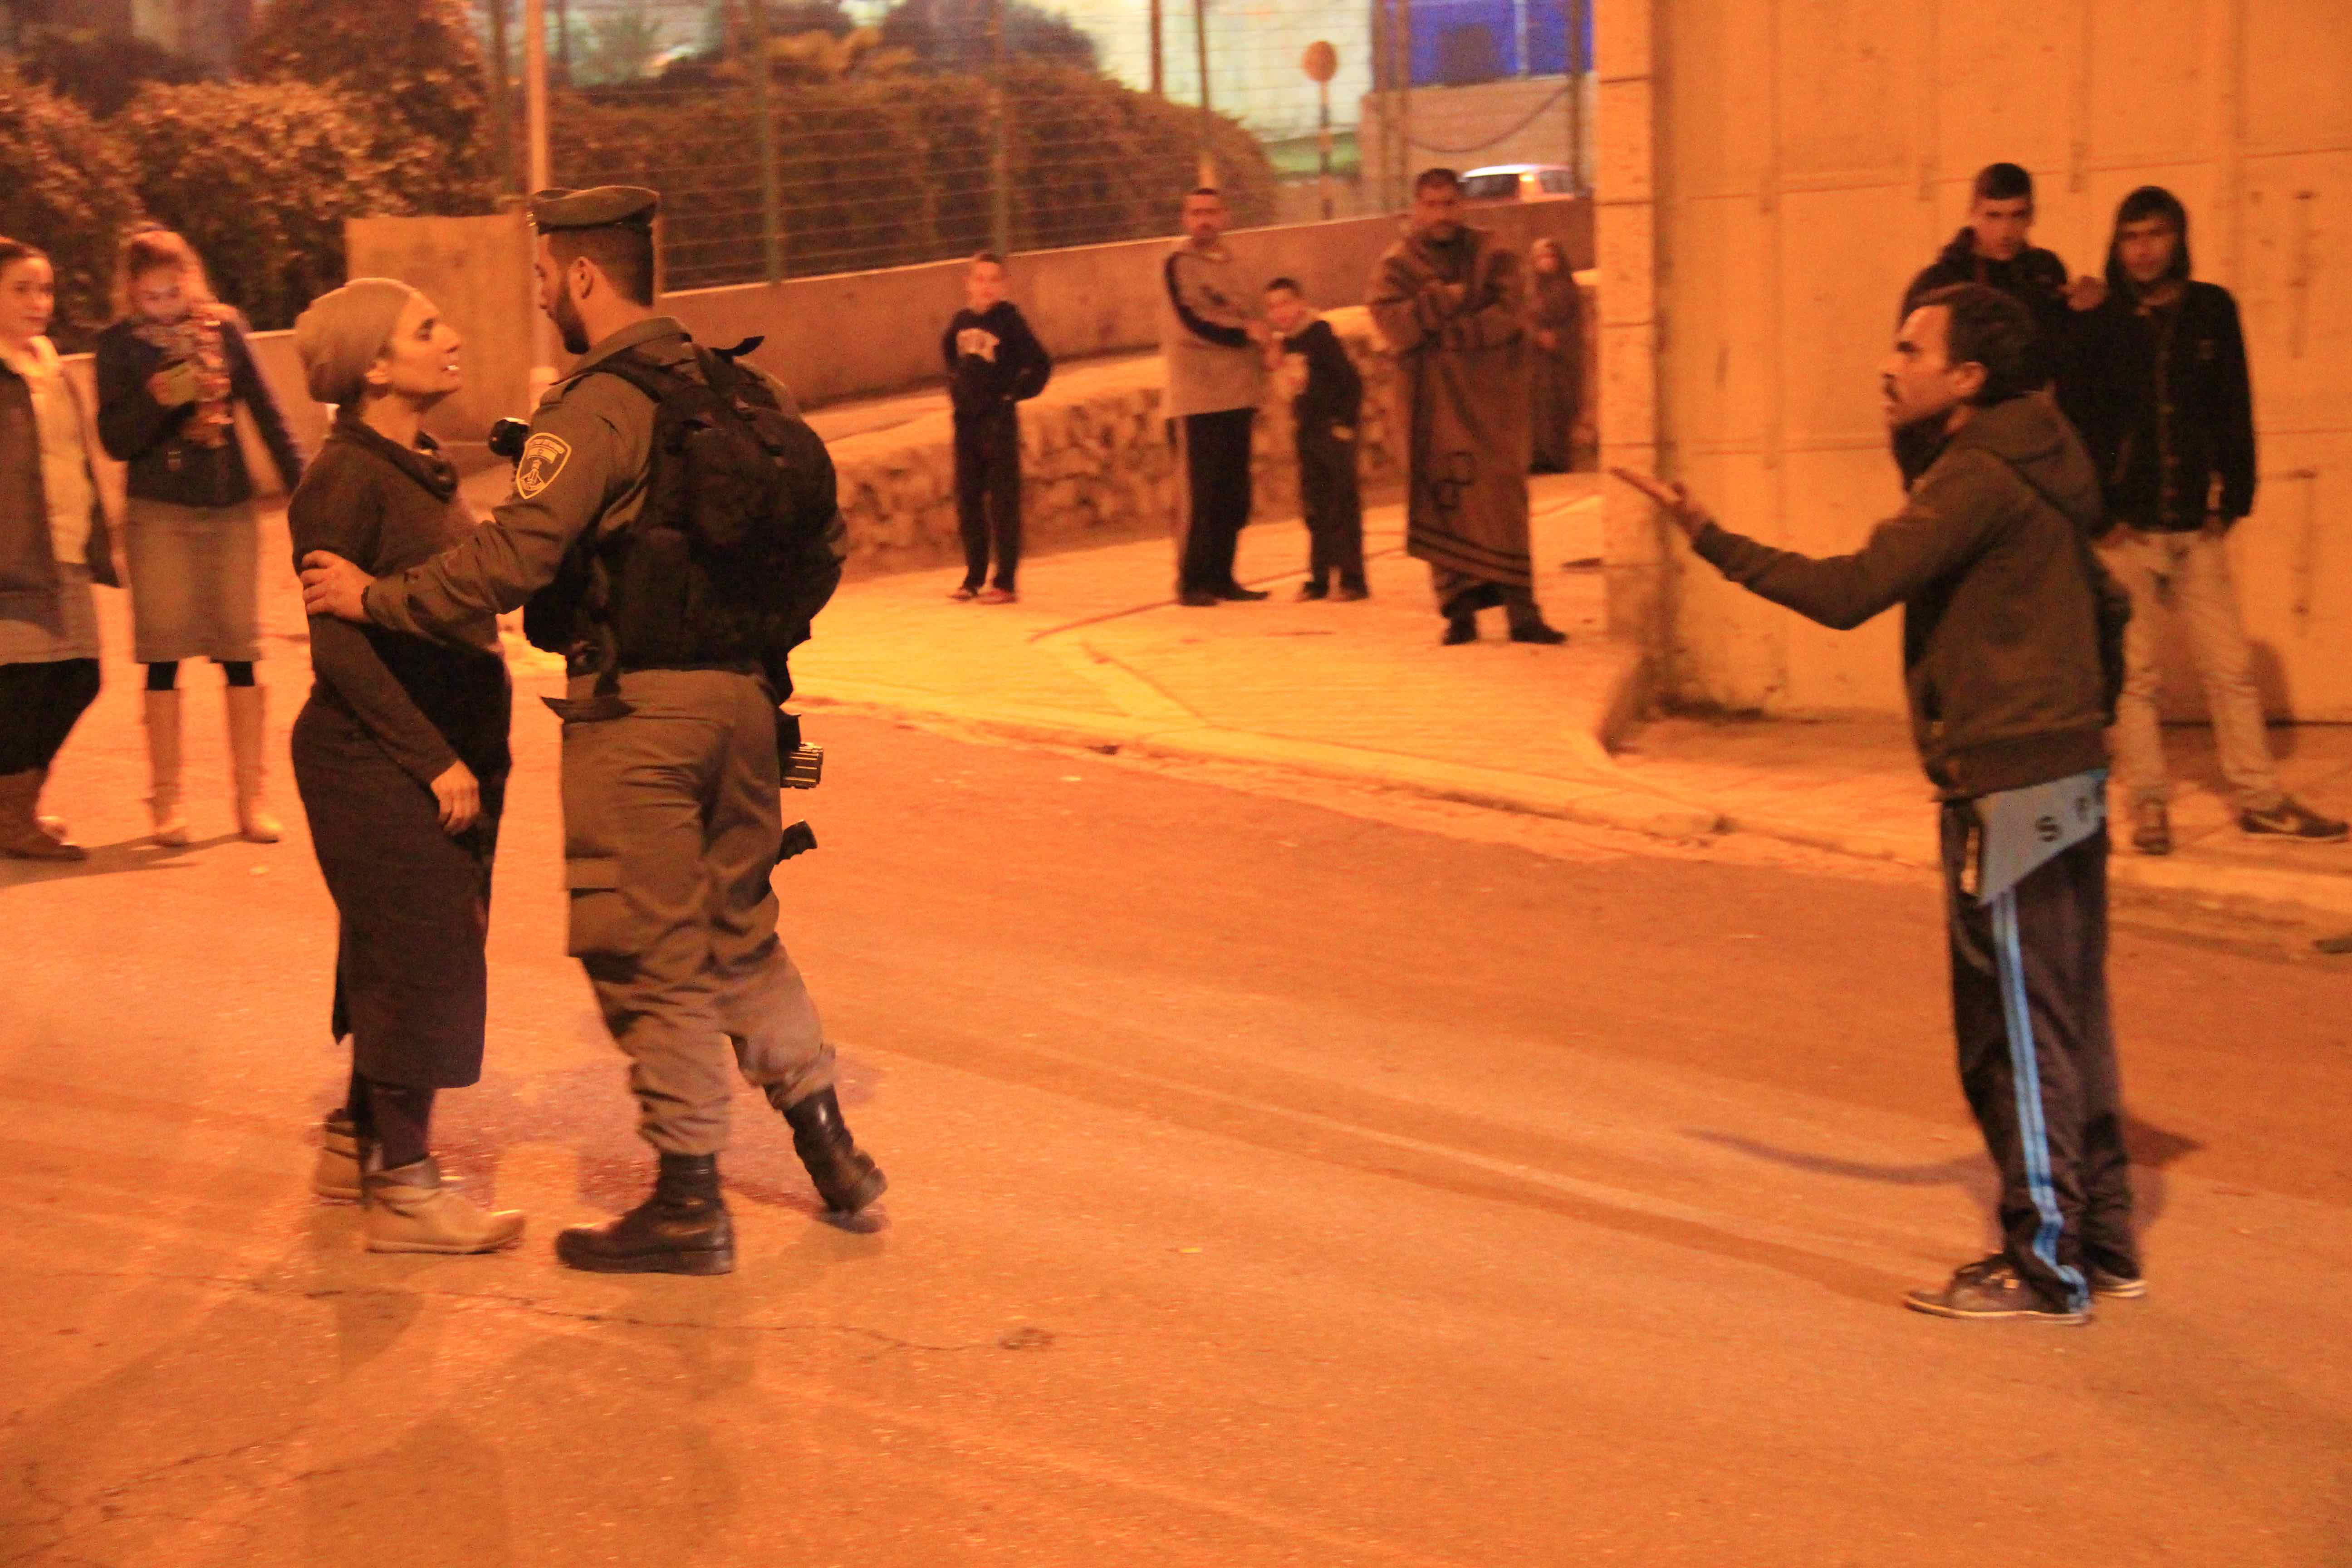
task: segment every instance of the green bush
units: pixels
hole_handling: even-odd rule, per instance
[[[983,79],[957,72],[904,74],[777,86],[774,100],[786,271],[798,275],[895,266],[967,254],[990,242],[989,93]],[[1007,69],[1013,242],[1018,250],[1091,244],[1173,233],[1181,194],[1196,183],[1201,114],[1084,70],[1024,61]],[[552,175],[560,184],[646,184],[662,191],[667,286],[688,288],[756,279],[763,274],[756,115],[748,89],[715,85],[689,94],[623,91],[561,96],[551,119]],[[1256,141],[1232,120],[1213,119],[1210,142],[1238,225],[1272,221],[1275,175]]]
[[[456,216],[491,211],[494,180],[488,150],[488,91],[483,54],[463,0],[272,0],[244,51],[242,68],[250,79],[308,82],[357,100],[372,132],[372,151],[384,179],[415,212]]]
[[[140,214],[130,163],[113,139],[79,106],[0,69],[0,234],[37,246],[50,254],[58,274],[58,309],[52,334],[68,351],[87,346],[89,337],[109,319],[112,258],[119,236]]]
[[[278,81],[148,88],[110,123],[135,168],[139,193],[150,216],[184,234],[204,257],[219,294],[262,329],[285,327],[312,298],[345,280],[344,218],[400,211],[404,205],[373,156],[370,133],[345,100],[303,82]]]

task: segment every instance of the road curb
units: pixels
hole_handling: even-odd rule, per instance
[[[823,681],[799,694],[800,700],[817,708],[955,723],[1007,738],[1099,749],[1108,747],[1177,760],[1243,763],[1402,791],[1427,797],[1637,832],[1679,841],[1712,836],[1721,828],[1719,813],[1642,788],[1612,767],[1595,767],[1580,778],[1556,778],[1192,724],[953,701],[930,693],[856,683]]]

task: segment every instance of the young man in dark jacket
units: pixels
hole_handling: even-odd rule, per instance
[[[2056,372],[2056,346],[2065,338],[2076,292],[2063,260],[2053,252],[2029,243],[2035,215],[2033,184],[2030,172],[2012,163],[1996,163],[1979,170],[1973,182],[1969,223],[1959,229],[1935,261],[1916,274],[1904,296],[1898,314],[1899,325],[1930,292],[1959,283],[1973,282],[1992,287],[2018,300],[2031,313],[2041,342],[2033,358],[2034,384],[2045,384]],[[2079,295],[2087,307],[2090,293],[2086,288]]]
[[[1040,394],[1051,374],[1051,360],[1015,306],[1004,299],[1005,278],[1003,259],[989,251],[972,258],[966,279],[967,307],[951,320],[942,338],[953,416],[956,490],[960,528],[967,561],[967,576],[951,597],[993,605],[1015,602],[1022,536],[1019,404]],[[992,536],[996,565],[994,581],[986,587]]]
[[[1337,598],[1360,601],[1367,596],[1357,458],[1357,432],[1363,389],[1361,379],[1334,330],[1305,302],[1301,287],[1290,278],[1276,278],[1266,289],[1266,318],[1278,335],[1268,345],[1269,363],[1291,394],[1303,517],[1310,536],[1310,572],[1297,596],[1304,601],[1330,597],[1336,578]]]
[[[1942,1317],[2086,1322],[2092,1296],[2141,1295],[2105,975],[2106,908],[2103,733],[2111,683],[2109,643],[2124,601],[2087,546],[2101,516],[2097,480],[2079,441],[2048,398],[2029,394],[2032,320],[2011,298],[1983,285],[1963,284],[1931,294],[1904,324],[1883,379],[1890,428],[1927,426],[1924,468],[1907,470],[1909,500],[1853,554],[1821,560],[1771,548],[1722,529],[1685,489],[1617,471],[1659,501],[1705,560],[1749,590],[1836,629],[1853,628],[1898,603],[1905,607],[1904,661],[1915,735],[1926,770],[1939,790],[1955,1020],[1962,1086],[2000,1176],[2003,1250],[1958,1270],[1946,1286],[1911,1291],[1906,1305]]]
[[[2105,563],[2130,593],[2135,607],[2116,736],[2116,780],[2134,815],[2133,847],[2148,855],[2170,851],[2169,789],[2158,716],[2159,608],[2168,605],[2181,616],[2206,690],[2219,760],[2244,833],[2305,842],[2342,841],[2347,824],[2311,811],[2285,795],[2278,785],[2228,560],[2226,535],[2252,510],[2256,488],[2256,452],[2247,360],[2235,302],[2226,289],[2191,279],[2186,209],[2168,190],[2149,185],[2132,192],[2117,209],[2104,302],[2082,321],[2060,398],[2098,467],[2112,529],[2100,542]]]

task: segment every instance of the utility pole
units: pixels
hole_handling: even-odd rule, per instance
[[[1150,57],[1150,83],[1152,95],[1165,99],[1165,85],[1163,45],[1163,0],[1149,0]]]
[[[524,0],[524,58],[528,182],[532,193],[551,186],[549,148],[545,0]],[[532,328],[533,364],[530,390],[532,403],[553,379],[556,346],[552,324],[544,311],[534,311]]]
[[[513,192],[518,183],[512,129],[512,82],[509,73],[508,0],[487,0],[490,37],[485,65],[486,85],[489,96],[491,154],[495,165],[497,188],[501,195]]]
[[[557,67],[554,79],[558,84],[566,87],[571,86],[573,56],[570,47],[569,16],[569,0],[554,0],[557,45]]]
[[[1412,31],[1411,0],[1394,0],[1395,20],[1391,39],[1395,51],[1396,112],[1394,121],[1396,186],[1396,211],[1410,205],[1412,176],[1410,128],[1413,76]]]
[[[765,0],[746,0],[749,23],[749,52],[754,110],[757,120],[756,140],[760,172],[763,268],[766,280],[772,285],[783,278],[781,196],[772,97],[772,75]]]
[[[1001,258],[1009,258],[1012,250],[1012,213],[1009,169],[1004,0],[988,0],[986,26],[989,52],[989,108],[991,151],[991,247]]]
[[[1213,125],[1206,19],[1207,0],[1193,0],[1197,66],[1199,72],[1201,117],[1201,138],[1198,164],[1200,185],[1214,187],[1217,184],[1216,167],[1212,150],[1211,137]]]
[[[1570,162],[1579,194],[1590,193],[1585,150],[1590,113],[1587,97],[1587,78],[1590,68],[1585,47],[1590,24],[1589,0],[1570,0],[1566,8],[1568,34],[1564,54],[1570,78]]]

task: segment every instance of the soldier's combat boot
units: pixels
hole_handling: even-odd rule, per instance
[[[871,1158],[858,1149],[842,1117],[835,1090],[830,1086],[782,1109],[793,1132],[795,1150],[830,1210],[854,1215],[880,1197],[887,1188],[887,1178]]]
[[[559,1234],[555,1245],[560,1261],[571,1268],[595,1272],[658,1272],[706,1276],[730,1273],[735,1266],[731,1221],[721,1194],[716,1155],[661,1154],[656,1186],[646,1200],[623,1216],[600,1226],[570,1227]]]

